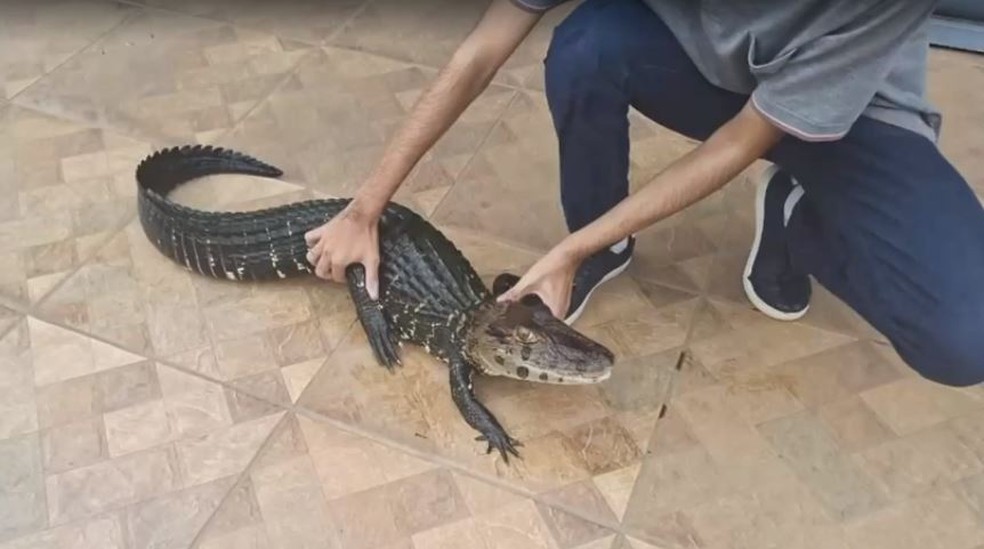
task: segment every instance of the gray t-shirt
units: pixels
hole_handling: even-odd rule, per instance
[[[749,94],[760,111],[791,134],[809,141],[840,139],[862,115],[915,131],[936,142],[942,118],[926,97],[926,71],[929,46],[925,27],[937,1],[929,0],[644,0],[671,30],[698,69],[712,84],[738,93]],[[511,0],[527,10],[542,12],[569,0]]]

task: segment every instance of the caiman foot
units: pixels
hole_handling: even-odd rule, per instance
[[[356,264],[350,266],[346,271],[349,291],[354,303],[361,324],[364,330],[377,362],[391,371],[397,366],[401,364],[398,340],[387,324],[385,316],[379,304],[370,297],[366,288],[365,279],[365,271],[362,265]]]
[[[487,442],[488,446],[485,454],[490,454],[494,450],[498,450],[505,463],[509,464],[509,454],[522,459],[517,449],[522,443],[508,435],[493,415],[474,395],[472,380],[474,369],[463,357],[453,357],[450,361],[450,381],[453,400],[467,423],[481,434],[475,440]]]
[[[479,435],[475,440],[488,443],[486,454],[490,454],[494,450],[498,450],[506,463],[508,464],[509,460],[508,454],[512,454],[518,458],[522,458],[516,449],[523,446],[522,442],[512,438],[498,425],[488,429],[488,434]]]

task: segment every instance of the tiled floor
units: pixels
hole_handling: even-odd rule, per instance
[[[727,548],[976,549],[984,547],[984,389],[944,389],[913,376],[876,332],[822,289],[804,321],[779,325],[750,310],[738,279],[751,236],[751,189],[745,176],[695,207],[643,233],[631,272],[600,291],[577,326],[615,349],[621,358],[611,381],[592,387],[531,386],[499,379],[481,380],[476,388],[512,434],[524,442],[523,459],[508,466],[477,443],[450,401],[444,367],[412,348],[395,376],[375,365],[345,290],[310,280],[255,287],[193,277],[160,256],[147,242],[135,218],[133,167],[146,153],[166,145],[196,141],[241,149],[285,168],[283,182],[225,176],[180,190],[179,201],[209,208],[241,209],[353,191],[411,105],[482,11],[485,2],[371,0],[266,2],[62,0],[42,3],[20,0],[0,6],[0,277],[0,548],[366,548],[723,549]],[[420,165],[397,199],[432,219],[460,246],[487,280],[503,270],[519,272],[565,232],[557,201],[556,145],[543,92],[541,61],[552,29],[568,9],[548,16],[487,90]],[[983,196],[984,58],[938,50],[932,54],[931,91],[947,114],[942,147]],[[633,115],[632,182],[642,182],[695,144]]]

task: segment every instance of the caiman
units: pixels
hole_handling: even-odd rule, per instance
[[[486,454],[498,449],[506,463],[522,444],[508,434],[472,390],[475,373],[540,383],[579,384],[602,382],[610,376],[614,359],[612,351],[557,319],[536,297],[516,302],[498,303],[495,298],[518,280],[514,274],[502,273],[489,289],[460,250],[428,221],[405,206],[390,202],[379,220],[379,300],[373,300],[366,289],[364,268],[356,263],[346,270],[347,287],[376,360],[390,370],[401,364],[400,349],[404,342],[420,346],[450,368],[450,395],[466,422],[480,434],[476,440],[487,442]],[[313,275],[304,234],[338,214],[351,199],[315,199],[252,211],[228,212],[195,210],[167,198],[177,186],[200,177],[222,174],[241,174],[278,179],[282,170],[245,154],[224,148],[194,145],[162,149],[145,158],[136,169],[139,216],[145,235],[162,254],[196,274],[234,281],[267,281]]]

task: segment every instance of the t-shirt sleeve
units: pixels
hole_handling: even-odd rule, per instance
[[[923,29],[923,24],[931,14],[936,2],[932,0],[889,0],[876,3],[852,23],[822,37],[792,48],[765,63],[756,62],[754,40],[749,50],[749,66],[758,83],[752,94],[753,103],[760,112],[790,134],[808,141],[836,140],[846,134],[874,97],[891,69],[897,54],[909,38]]]
[[[536,13],[543,13],[570,0],[511,0],[512,3],[524,10]]]

